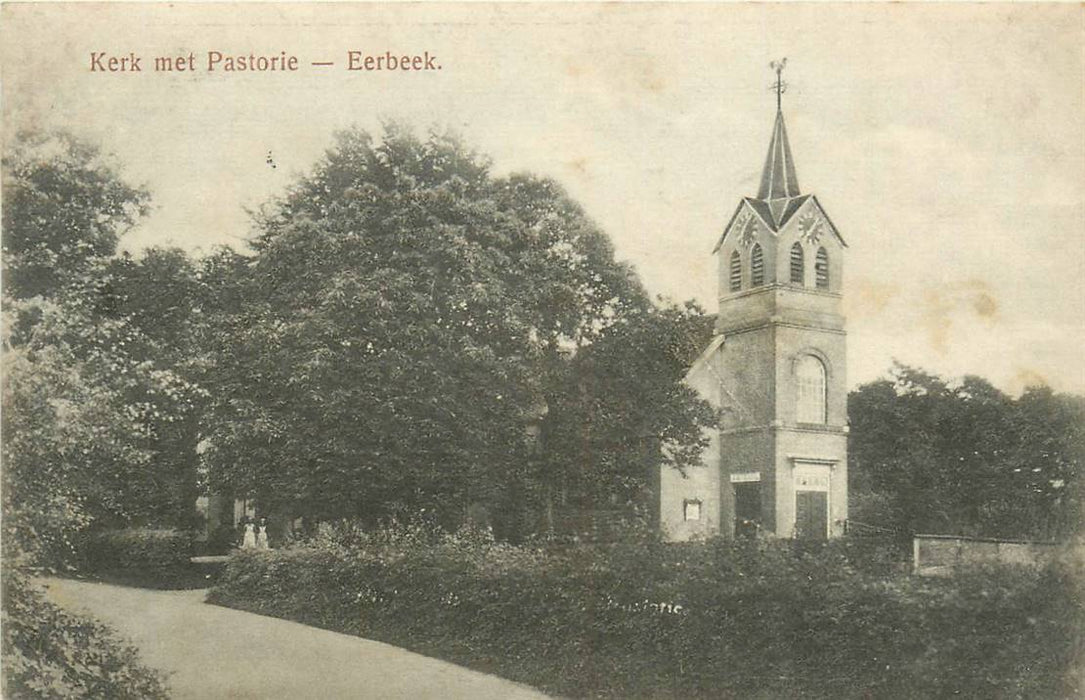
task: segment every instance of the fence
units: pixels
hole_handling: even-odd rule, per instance
[[[933,576],[951,575],[957,567],[985,563],[1005,563],[1036,566],[1043,563],[1058,555],[1060,548],[1056,543],[1016,540],[1004,540],[944,535],[914,535],[913,540],[913,572],[918,575]]]

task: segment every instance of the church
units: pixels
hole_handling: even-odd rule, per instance
[[[757,196],[742,198],[712,250],[718,261],[718,314],[711,341],[691,367],[684,380],[719,412],[719,427],[708,432],[701,464],[681,472],[664,466],[659,483],[659,518],[664,538],[673,542],[717,535],[725,537],[764,536],[820,540],[842,535],[847,517],[847,441],[846,332],[841,307],[843,256],[846,244],[815,195],[800,190],[781,106],[780,65],[777,69],[777,113]]]

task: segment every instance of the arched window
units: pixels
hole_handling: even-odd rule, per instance
[[[751,286],[754,287],[762,286],[764,283],[764,265],[763,252],[761,247],[758,243],[754,243],[751,252]]]
[[[790,253],[790,280],[792,284],[804,285],[804,255],[801,243],[795,242],[791,248]]]
[[[796,368],[797,388],[796,420],[800,423],[809,423],[824,424],[826,420],[826,372],[824,364],[817,357],[810,355],[803,355],[798,361]]]
[[[738,250],[734,250],[730,259],[729,282],[731,292],[738,291],[741,289],[741,281],[742,275],[740,254]]]
[[[817,250],[815,266],[816,280],[816,287],[819,289],[829,289],[829,260],[826,248],[822,247]]]

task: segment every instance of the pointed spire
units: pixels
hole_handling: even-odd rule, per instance
[[[786,57],[778,61],[771,61],[770,66],[776,74],[776,80],[773,86],[777,99],[777,114],[772,138],[763,173],[758,195],[758,199],[771,201],[795,197],[800,194],[782,112],[782,94],[787,90],[787,85],[782,79],[782,73],[787,63]]]
[[[800,193],[795,168],[788,140],[782,112],[778,110],[771,142],[765,164],[757,198],[761,200],[770,200],[797,197]]]

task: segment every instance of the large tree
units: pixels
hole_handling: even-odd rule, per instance
[[[501,511],[537,503],[547,484],[564,476],[533,456],[527,428],[556,415],[548,408],[556,385],[570,370],[570,360],[623,322],[652,314],[652,305],[630,268],[615,261],[610,241],[554,182],[526,175],[492,177],[487,161],[444,133],[430,133],[425,139],[390,124],[378,140],[358,131],[343,132],[314,171],[261,213],[252,259],[234,267],[242,308],[223,319],[215,357],[215,409],[208,423],[208,458],[214,484],[302,515],[372,519],[427,508],[452,523],[476,502]],[[694,421],[699,404],[683,395],[670,419]],[[657,442],[688,440],[691,431],[652,426]],[[643,426],[630,424],[630,438],[638,441]],[[629,463],[628,470],[643,473],[643,463]]]
[[[62,550],[75,532],[95,522],[106,524],[142,523],[179,524],[183,511],[192,507],[191,479],[177,468],[177,442],[169,436],[194,420],[196,389],[178,370],[172,338],[154,336],[164,325],[164,308],[151,309],[155,297],[147,292],[159,283],[146,279],[140,291],[132,287],[139,274],[126,281],[126,266],[149,270],[156,265],[154,253],[137,266],[113,258],[117,240],[146,207],[147,193],[124,182],[114,167],[94,149],[66,135],[22,134],[12,141],[4,158],[4,257],[3,492],[6,532],[27,550]],[[169,276],[150,274],[159,281]],[[189,472],[194,474],[194,453]]]
[[[1085,399],[1034,387],[1015,400],[980,378],[969,376],[954,384],[915,368],[896,366],[892,377],[862,386],[849,396],[849,470],[854,521],[903,531],[1012,537],[1064,538],[1078,532],[1082,522],[1082,470],[1085,466]]]

